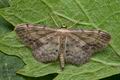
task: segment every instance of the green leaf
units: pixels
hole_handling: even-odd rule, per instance
[[[8,0],[0,0],[0,8],[10,7],[8,6],[10,6],[8,2]]]
[[[15,57],[11,56],[10,56],[3,54],[1,51],[0,54],[0,80],[18,80],[18,79],[20,80],[24,80],[22,76],[21,78],[21,76],[16,74],[15,72],[19,69],[23,67],[24,63],[17,57],[13,56]]]
[[[7,31],[8,32],[12,31],[14,27],[9,23],[0,15],[0,37],[3,33],[4,35]],[[0,8],[4,8],[9,6],[8,0],[0,0]]]
[[[3,33],[4,35],[7,31],[8,32],[12,31],[14,27],[8,22],[0,15],[0,37]],[[0,8],[3,8],[8,7],[9,3],[8,4],[8,0],[0,0]]]
[[[13,30],[14,27],[9,23],[2,17],[0,15],[0,35],[1,37],[3,33],[4,34]]]
[[[45,76],[39,77],[25,77],[25,80],[53,80],[54,77],[58,75],[56,74],[50,74]]]
[[[53,73],[58,73],[58,76],[54,79],[57,80],[94,80],[99,79],[116,74],[120,73],[120,48],[119,50],[120,44],[120,33],[119,35],[120,29],[119,27],[120,23],[120,13],[119,15],[120,9],[120,0],[33,0],[11,0],[10,2],[10,6],[9,8],[5,8],[0,10],[0,14],[7,20],[14,25],[16,25],[20,23],[28,23],[43,24],[47,25],[51,27],[54,26],[59,27],[64,25],[73,28],[89,28],[93,28],[105,30],[111,34],[112,38],[111,42],[107,48],[102,51],[98,52],[93,56],[89,62],[85,64],[78,67],[76,66],[69,65],[65,65],[65,67],[64,71],[60,71],[59,64],[58,62],[54,63],[45,64],[41,63],[38,63],[33,57],[31,51],[31,49],[29,49],[19,42],[14,32],[10,33],[2,38],[1,37],[0,44],[0,50],[10,55],[15,55],[20,57],[25,62],[26,66],[25,66],[20,70],[17,73],[28,76],[39,77],[37,76],[42,76]]]

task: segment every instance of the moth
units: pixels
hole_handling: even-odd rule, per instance
[[[33,55],[36,60],[40,62],[46,63],[53,62],[58,60],[60,62],[60,66],[63,71],[65,64],[69,64],[80,65],[87,62],[96,51],[99,51],[106,47],[109,43],[111,39],[111,36],[106,32],[99,30],[88,30],[80,29],[76,30],[63,28],[58,29],[50,28],[44,26],[29,24],[20,24],[16,26],[15,31],[19,37],[26,45],[27,46],[31,48],[32,50]]]

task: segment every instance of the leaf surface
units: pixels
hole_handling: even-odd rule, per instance
[[[42,76],[53,73],[58,73],[59,75],[54,79],[57,80],[94,80],[99,79],[116,74],[120,73],[120,48],[119,50],[120,44],[120,33],[119,35],[120,29],[119,27],[120,23],[120,13],[119,15],[120,9],[120,0],[33,0],[11,0],[10,2],[10,6],[9,8],[5,8],[0,10],[0,14],[7,20],[14,25],[16,25],[22,23],[44,24],[51,27],[57,27],[59,28],[64,25],[72,28],[76,28],[93,29],[93,28],[100,29],[104,30],[110,33],[112,37],[112,39],[108,47],[106,48],[102,51],[96,53],[87,64],[82,65],[78,67],[76,66],[70,65],[66,65],[64,71],[60,71],[59,64],[58,62],[54,63],[45,64],[39,63],[32,57],[31,49],[29,49],[22,44],[21,43],[17,38],[17,37],[14,32],[8,33],[10,34],[4,36],[0,41],[0,50],[11,55],[15,55],[20,57],[25,62],[26,66],[25,66],[20,70],[17,73],[28,76],[39,77],[37,76]]]
[[[21,68],[22,68],[24,64],[19,58],[14,56],[10,56],[6,55],[1,52],[0,53],[0,80],[19,80],[17,79],[22,80],[26,80],[24,78],[19,75],[16,74],[16,71]]]
[[[8,6],[10,6],[8,2],[8,0],[0,0],[0,8],[10,7]]]

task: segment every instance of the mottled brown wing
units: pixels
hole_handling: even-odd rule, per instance
[[[53,29],[48,28],[43,26],[37,26],[29,24],[21,24],[23,25],[18,25],[15,30],[17,34],[25,44],[29,47],[33,49],[33,54],[36,59],[41,62],[48,62],[57,60],[58,56],[58,48],[59,50],[58,45],[58,39],[56,35],[56,31]]]
[[[65,61],[67,63],[76,64],[76,65],[85,63],[86,62],[87,62],[93,53],[102,49],[107,45],[110,40],[110,35],[108,33],[97,30],[91,30],[93,31],[86,30],[82,31],[84,30],[74,30],[69,33],[71,33],[68,37],[67,35],[66,46]]]
[[[65,51],[66,49],[65,56],[65,63],[76,64],[76,65],[85,63],[90,57],[92,55],[92,51],[91,51],[90,47],[86,46],[87,49],[85,51],[83,48],[86,44],[84,41],[80,40],[79,39],[79,38],[74,35],[70,35],[72,36],[67,36],[66,44],[66,48]]]

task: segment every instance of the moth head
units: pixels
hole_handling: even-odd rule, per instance
[[[65,26],[61,26],[61,29],[67,29],[67,26],[63,25]]]

